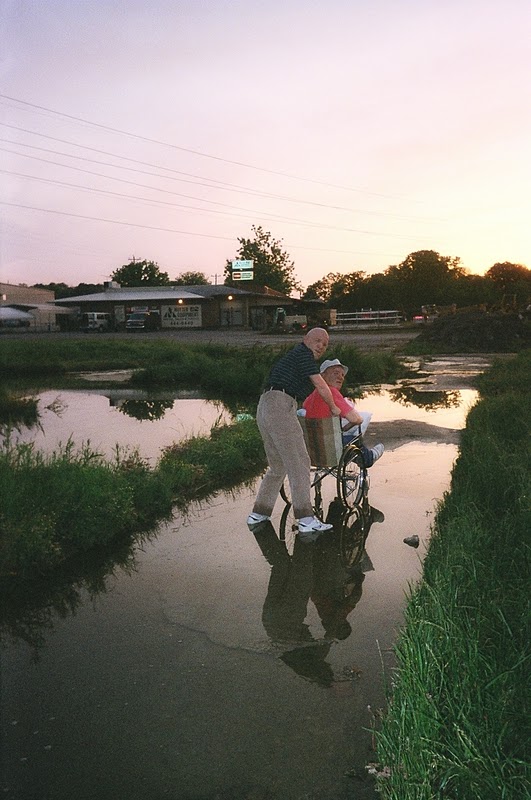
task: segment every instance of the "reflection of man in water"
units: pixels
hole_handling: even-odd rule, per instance
[[[272,525],[269,521],[253,532],[264,556],[272,568],[266,597],[263,608],[262,619],[265,630],[273,641],[280,642],[314,641],[309,628],[304,622],[307,614],[307,606],[312,586],[313,572],[313,550],[296,539],[293,556],[289,555],[285,543],[279,540]]]
[[[306,543],[297,536],[292,557],[288,553],[285,543],[279,540],[271,523],[267,522],[252,531],[265,558],[271,566],[271,574],[262,614],[264,629],[273,642],[287,648],[280,658],[298,674],[323,686],[331,686],[334,681],[333,667],[326,661],[333,640],[346,639],[352,630],[347,618],[361,597],[364,575],[361,567],[350,568],[344,561],[340,545],[341,525],[335,526],[333,531],[313,544]],[[324,630],[324,639],[315,639],[305,621],[310,598],[316,606]]]
[[[262,621],[265,631],[274,643],[290,647],[279,657],[299,675],[325,686],[330,686],[334,679],[333,669],[325,660],[331,646],[329,642],[320,642],[313,637],[309,628],[305,621],[313,580],[313,548],[297,537],[292,557],[288,553],[285,543],[279,540],[271,523],[267,522],[252,531],[263,554],[271,567],[271,572],[266,599],[263,606]]]
[[[351,536],[359,543],[359,555],[361,555],[370,525],[369,517],[354,514],[354,526],[351,520],[352,514],[346,513],[343,506],[337,498],[330,505],[326,520],[334,525],[332,535],[317,542],[313,584],[311,598],[317,610],[324,629],[325,638],[342,640],[348,638],[352,629],[347,617],[360,600],[362,593],[362,586],[365,576],[357,561],[353,567],[347,557],[347,550],[343,541],[343,548],[341,539]]]

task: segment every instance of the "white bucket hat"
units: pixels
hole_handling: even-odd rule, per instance
[[[345,376],[347,373],[349,368],[340,362],[340,360],[336,358],[337,359],[331,359],[323,361],[320,367],[320,375],[327,369],[331,367],[338,366],[342,367],[345,372]]]

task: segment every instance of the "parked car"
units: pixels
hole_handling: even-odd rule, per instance
[[[82,314],[80,326],[80,330],[86,332],[100,332],[107,331],[112,329],[112,318],[109,313],[97,312],[86,312]]]
[[[161,329],[161,323],[160,314],[157,312],[134,312],[127,317],[126,324],[126,331],[133,331],[138,330],[153,331]]]

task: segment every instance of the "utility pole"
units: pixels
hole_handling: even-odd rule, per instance
[[[214,274],[216,275],[212,275],[209,277],[214,277],[215,281],[215,285],[217,286],[217,284],[218,274]],[[218,277],[222,277],[221,275]]]

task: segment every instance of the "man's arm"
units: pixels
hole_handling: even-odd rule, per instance
[[[333,416],[340,416],[341,412],[335,403],[330,388],[320,374],[310,375],[310,379],[319,394],[329,407]]]
[[[349,424],[348,426],[344,426],[343,429],[344,432],[351,430],[352,427],[356,426],[360,426],[363,422],[363,417],[353,408],[346,413],[342,415],[344,419],[348,420]]]

